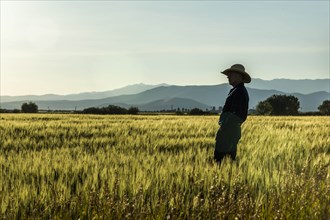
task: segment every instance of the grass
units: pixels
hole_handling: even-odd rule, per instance
[[[238,148],[238,161],[231,163],[228,159],[219,167],[213,161],[214,139],[217,127],[217,116],[128,116],[62,115],[40,114],[0,114],[0,219],[176,219],[330,219],[330,177],[329,173],[330,157],[330,117],[249,117],[242,127],[242,136]]]

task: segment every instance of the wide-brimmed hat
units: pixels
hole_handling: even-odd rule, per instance
[[[245,67],[241,64],[235,64],[233,65],[229,68],[221,72],[222,73],[228,76],[229,73],[231,72],[235,72],[241,74],[243,78],[243,82],[245,83],[249,83],[251,82],[251,78],[249,74],[246,72],[245,71]]]

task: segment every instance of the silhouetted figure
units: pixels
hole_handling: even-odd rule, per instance
[[[220,164],[223,159],[227,156],[234,160],[236,159],[237,145],[241,136],[241,124],[247,119],[249,97],[246,89],[244,83],[251,83],[251,78],[245,70],[244,66],[240,64],[236,64],[225,70],[221,73],[225,74],[228,78],[229,84],[233,86],[228,95],[220,117],[219,122],[220,127],[216,135],[216,144],[214,154],[214,159]]]

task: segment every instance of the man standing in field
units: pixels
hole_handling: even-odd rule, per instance
[[[240,64],[236,64],[221,72],[227,76],[229,84],[233,86],[228,95],[220,117],[219,122],[220,127],[216,135],[216,144],[214,154],[214,159],[220,164],[224,157],[229,156],[232,160],[236,160],[237,145],[241,136],[241,124],[247,119],[249,97],[246,89],[244,83],[251,83],[251,78],[245,70],[244,66]]]

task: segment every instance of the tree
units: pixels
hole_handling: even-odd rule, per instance
[[[109,105],[109,106],[104,108],[105,114],[127,114],[127,109],[117,106],[113,105]]]
[[[92,107],[88,108],[87,108],[82,111],[82,113],[87,114],[102,114],[102,112],[100,108]]]
[[[31,102],[27,103],[23,103],[21,107],[21,111],[24,113],[37,113],[38,111],[38,107],[35,103]]]
[[[127,114],[128,112],[128,110],[124,108],[122,108],[118,106],[112,105],[108,105],[110,106],[98,108],[96,107],[87,108],[82,111],[82,113],[89,114]],[[133,112],[137,110],[132,109],[131,111]],[[131,112],[130,114],[132,114]]]
[[[139,109],[136,107],[130,107],[127,112],[129,114],[135,115],[139,113]]]
[[[285,95],[273,95],[257,105],[261,105],[260,107],[262,112],[266,112],[270,110],[269,105],[272,106],[271,107],[270,115],[298,115],[298,110],[300,106],[300,104],[297,97],[290,95],[289,96]],[[265,103],[269,103],[269,104],[268,106],[268,104]]]
[[[192,115],[203,115],[204,113],[204,111],[198,108],[195,108],[191,109],[189,114]]]
[[[318,109],[322,115],[330,115],[330,100],[325,100],[318,108]]]
[[[272,107],[269,102],[265,101],[261,101],[261,103],[260,101],[256,107],[256,110],[258,114],[265,115],[270,115],[272,111]]]

